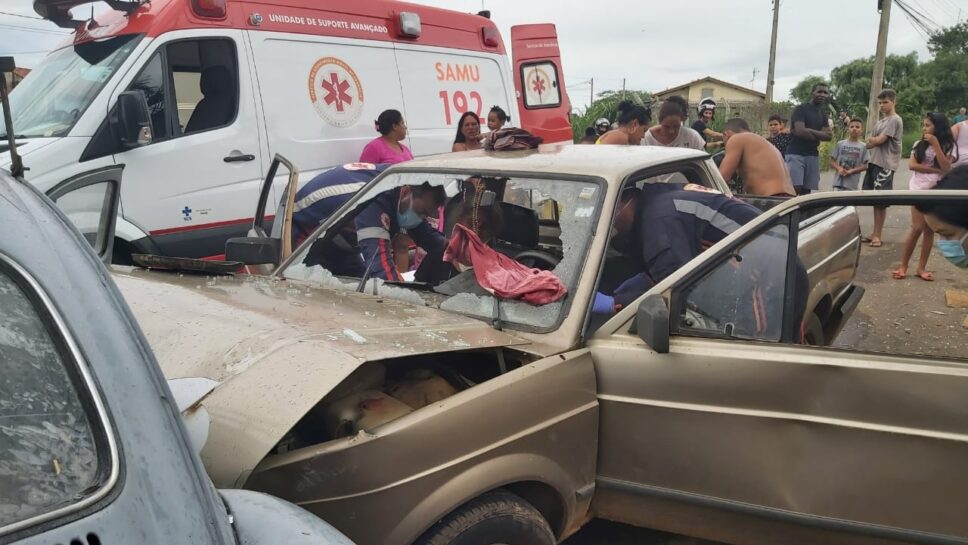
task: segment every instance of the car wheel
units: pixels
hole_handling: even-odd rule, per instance
[[[806,345],[815,346],[826,346],[825,337],[823,326],[820,320],[815,313],[810,313],[810,314],[804,323],[804,341]]]
[[[416,541],[414,545],[554,545],[555,537],[548,523],[533,506],[518,496],[507,491],[497,490],[483,495],[465,504],[443,518]]]

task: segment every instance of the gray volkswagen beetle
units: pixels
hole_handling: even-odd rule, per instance
[[[101,262],[111,252],[122,166],[95,170],[63,182],[46,195],[0,169],[0,473],[0,543],[84,545],[140,544],[276,544],[353,545],[346,537],[309,512],[269,495],[239,490],[217,491],[207,477],[181,420],[176,402],[138,325]]]

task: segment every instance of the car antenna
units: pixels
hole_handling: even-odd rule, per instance
[[[5,129],[8,141],[11,160],[10,171],[13,177],[19,180],[23,181],[24,169],[22,159],[17,152],[16,145],[16,136],[13,127],[12,117],[7,89],[7,81],[6,74],[11,73],[11,82],[15,66],[15,62],[14,57],[10,56],[0,57],[0,98],[2,105]]]

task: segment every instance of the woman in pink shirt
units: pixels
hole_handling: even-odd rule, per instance
[[[947,117],[937,113],[928,113],[923,120],[923,138],[915,144],[910,156],[909,167],[913,174],[909,183],[909,190],[925,190],[933,188],[938,182],[943,174],[950,170],[958,152]],[[907,267],[912,256],[919,237],[922,239],[917,271],[917,275],[921,280],[933,281],[933,274],[925,269],[933,246],[934,232],[925,224],[924,215],[915,208],[911,206],[912,224],[905,239],[900,266],[893,273],[893,279],[904,279],[907,274]]]
[[[390,109],[382,112],[375,123],[376,130],[380,132],[381,136],[368,143],[362,151],[359,161],[363,163],[384,164],[392,164],[404,162],[413,159],[413,155],[409,149],[403,142],[407,135],[407,128],[402,115],[398,110]]]

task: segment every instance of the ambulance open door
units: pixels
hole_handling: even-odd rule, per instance
[[[553,24],[514,25],[511,29],[512,55],[515,88],[521,127],[544,138],[545,143],[572,142],[573,136],[569,116],[571,107],[566,91],[556,30]]]

